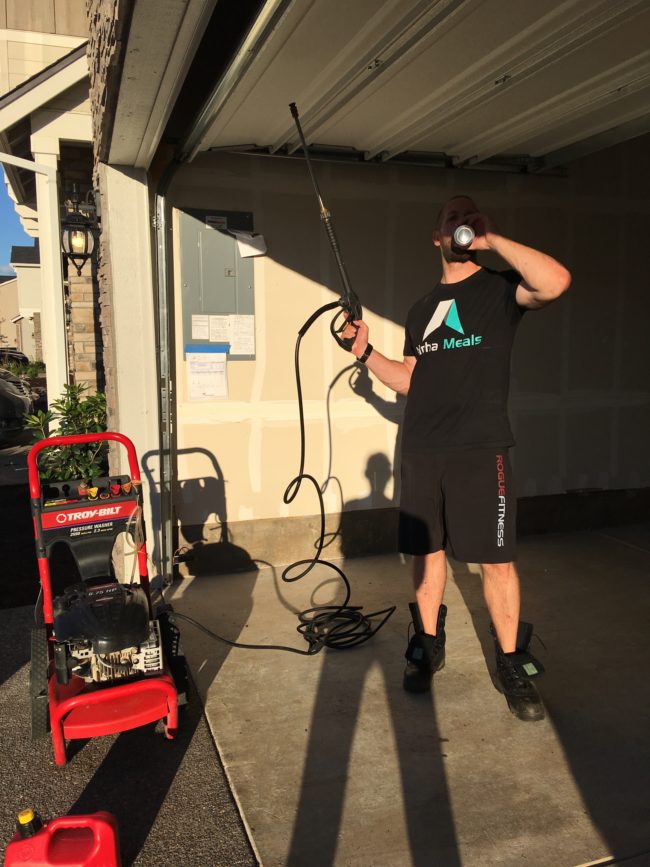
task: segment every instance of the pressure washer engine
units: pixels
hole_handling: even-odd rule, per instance
[[[54,647],[55,672],[59,683],[66,684],[71,674],[81,678],[87,683],[105,683],[141,675],[159,675],[164,669],[163,647],[159,621],[149,619],[147,596],[139,585],[132,586],[105,582],[91,588],[82,583],[66,588],[64,594],[53,601],[55,642]]]

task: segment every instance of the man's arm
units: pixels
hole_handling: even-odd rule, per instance
[[[403,362],[389,359],[374,349],[366,362],[366,367],[385,385],[399,394],[406,395],[409,390],[412,372],[415,366],[416,356],[404,356]]]
[[[480,249],[493,250],[523,277],[522,281],[518,286],[516,292],[516,301],[520,306],[530,309],[537,309],[551,302],[567,291],[571,283],[571,274],[562,264],[547,254],[509,239],[497,233],[486,216],[480,213],[472,223],[476,232],[476,237],[469,249]]]
[[[523,277],[522,281],[518,286],[516,292],[516,301],[520,306],[530,309],[537,309],[555,300],[570,288],[571,274],[567,269],[551,256],[499,235],[490,235],[490,248],[496,252]]]
[[[415,366],[416,356],[404,356],[403,362],[389,359],[373,348],[372,352],[365,363],[366,367],[385,385],[399,394],[406,395],[409,389],[412,372]],[[351,351],[357,358],[361,357],[366,350],[369,342],[369,334],[367,325],[361,320],[356,320],[353,325],[357,327],[356,336]],[[347,325],[342,333],[343,337],[354,337],[354,331],[351,325]]]

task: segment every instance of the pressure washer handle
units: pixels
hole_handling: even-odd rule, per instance
[[[355,300],[352,301],[341,298],[338,303],[341,307],[341,309],[332,320],[330,326],[330,330],[332,335],[338,344],[345,350],[350,352],[356,338],[357,326],[354,326],[354,322],[361,319],[363,314],[361,305],[355,295]],[[348,324],[352,324],[355,329],[355,336],[347,338],[341,337],[340,334]],[[341,316],[345,316],[341,324],[337,323]]]

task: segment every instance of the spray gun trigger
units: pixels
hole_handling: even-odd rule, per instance
[[[346,323],[351,323],[362,318],[362,307],[355,295],[354,299],[341,297],[339,301],[342,311],[347,314]]]
[[[332,335],[340,346],[347,351],[351,351],[358,330],[358,326],[354,325],[354,321],[362,318],[362,308],[358,301],[351,302],[341,298],[339,302],[342,308],[331,321],[330,328]],[[355,331],[355,335],[351,337],[341,337],[340,333],[345,329],[347,325],[352,325]],[[337,321],[341,315],[344,315],[343,323],[337,326]]]

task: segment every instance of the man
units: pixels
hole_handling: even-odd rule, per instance
[[[547,255],[502,236],[468,196],[460,195],[448,200],[439,213],[432,240],[441,253],[442,278],[437,287],[413,306],[407,318],[403,361],[389,360],[370,345],[367,325],[360,320],[348,325],[342,335],[355,338],[351,352],[387,386],[407,397],[402,440],[402,497],[400,506],[399,551],[413,555],[414,581],[417,607],[413,606],[415,632],[407,648],[404,689],[418,693],[430,688],[433,674],[444,665],[446,550],[456,559],[481,564],[484,595],[491,616],[497,663],[497,681],[514,715],[530,722],[544,718],[543,702],[529,678],[540,671],[539,663],[527,652],[532,628],[519,622],[520,592],[515,562],[515,493],[507,451],[514,442],[507,415],[510,357],[515,331],[525,311],[540,309],[568,290],[572,276],[559,262]],[[493,250],[513,269],[497,273],[476,263],[478,250]],[[452,236],[459,225],[471,225],[476,235],[469,248],[458,247]]]

